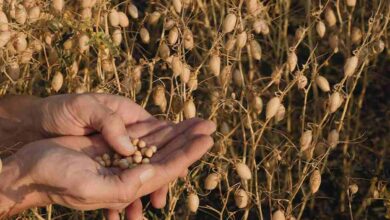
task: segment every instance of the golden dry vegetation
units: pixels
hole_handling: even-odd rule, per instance
[[[119,94],[137,102],[158,118],[179,121],[197,116],[215,121],[218,126],[213,150],[191,169],[187,177],[171,184],[167,206],[161,210],[152,209],[145,198],[145,217],[149,219],[379,219],[390,218],[389,104],[389,29],[390,9],[389,0],[293,0],[165,0],[161,1],[54,0],[1,0],[0,25],[1,80],[0,94],[29,94],[44,96],[66,93],[78,93],[93,92]],[[33,209],[18,215],[23,219],[102,219],[102,211],[81,212],[56,206]]]

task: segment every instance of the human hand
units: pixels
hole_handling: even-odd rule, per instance
[[[160,129],[150,135],[150,124],[133,128],[135,137],[141,137],[149,143],[155,143],[161,148],[153,159],[151,165],[141,165],[135,168],[123,172],[117,175],[114,170],[102,167],[93,160],[94,157],[110,150],[101,137],[63,137],[35,142],[24,147],[13,156],[5,162],[4,170],[0,178],[7,181],[1,182],[1,188],[4,193],[0,197],[8,201],[13,207],[9,213],[12,214],[32,206],[54,203],[60,204],[70,207],[85,210],[101,208],[108,208],[114,210],[122,209],[139,198],[152,192],[176,178],[192,163],[201,157],[212,144],[212,139],[207,135],[199,135],[203,132],[211,134],[216,127],[208,122],[197,124],[184,132],[174,135],[171,129]],[[184,146],[189,141],[191,143]]]
[[[126,98],[121,96],[102,94],[69,94],[67,95],[60,95],[52,96],[36,101],[32,112],[32,116],[34,120],[32,124],[36,126],[33,130],[38,130],[41,136],[39,139],[67,135],[73,135],[77,136],[86,135],[96,132],[100,132],[111,147],[118,153],[126,156],[132,154],[135,150],[130,141],[126,131],[126,125],[130,125],[139,122],[151,120],[157,120],[140,106]]]

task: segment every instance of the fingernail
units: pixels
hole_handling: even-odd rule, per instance
[[[149,168],[143,172],[141,173],[140,177],[139,177],[142,184],[147,182],[148,181],[153,177],[154,177],[155,173],[155,169],[152,167]]]
[[[129,153],[132,154],[135,152],[135,148],[132,144],[129,137],[127,136],[123,136],[119,138],[119,143],[120,141],[121,146],[131,152]]]

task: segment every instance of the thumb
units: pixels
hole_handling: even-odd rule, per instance
[[[92,114],[89,115],[89,122],[91,127],[100,132],[108,144],[117,152],[122,155],[127,156],[131,155],[135,152],[135,148],[132,144],[128,135],[125,124],[121,116],[107,107],[99,103],[99,106],[95,109],[93,109]]]

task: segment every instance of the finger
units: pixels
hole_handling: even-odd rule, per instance
[[[154,208],[158,208],[159,209],[165,207],[166,203],[166,199],[168,191],[168,185],[165,185],[156,191],[150,194],[150,199],[152,204]]]
[[[103,105],[97,106],[98,109],[95,110],[94,113],[89,116],[90,126],[99,131],[110,146],[117,152],[122,155],[127,156],[132,155],[135,151],[135,147],[132,145],[125,126],[125,122],[124,122],[119,114],[111,110]]]
[[[85,153],[92,158],[94,158],[97,156],[101,156],[102,154],[111,152],[112,150],[104,139],[99,133],[95,135],[86,137],[87,136],[74,136],[70,137],[70,136],[59,137],[52,140],[60,145],[77,151],[81,151]],[[167,121],[161,121],[157,120],[155,121],[151,121],[141,122],[127,126],[127,131],[131,138],[141,138],[151,134],[157,130],[161,130],[168,126],[172,124],[171,122]]]
[[[200,159],[213,145],[213,139],[209,136],[202,135],[190,141],[187,145],[182,147],[178,149],[169,156],[153,164],[156,173],[155,176],[148,181],[144,182],[139,189],[135,197],[141,197],[150,193],[156,190],[161,187],[161,185],[167,184],[175,179],[180,175],[184,168],[188,167],[193,163]]]
[[[108,209],[109,210],[105,210],[105,216],[107,220],[120,220],[119,210],[118,212],[118,210]]]
[[[169,121],[155,120],[151,121],[141,122],[134,124],[130,125],[126,127],[127,129],[128,135],[132,138],[142,138],[142,139],[146,136],[150,135],[158,131],[164,130],[168,127],[173,125],[173,123]]]
[[[170,147],[165,147],[159,150],[158,154],[155,155],[152,159],[152,161],[158,161],[168,156],[186,143],[191,140],[195,137],[201,135],[209,135],[213,133],[215,131],[216,127],[214,123],[210,121],[200,121],[184,132],[177,136],[177,137],[166,145]]]
[[[179,135],[198,123],[202,122],[203,120],[199,118],[191,118],[193,119],[186,120],[182,122],[172,126],[167,127],[143,138],[144,141],[150,145],[155,145],[160,148],[177,136]]]
[[[100,102],[109,108],[113,111],[117,112],[122,118],[126,125],[132,124],[137,122],[153,120],[158,120],[154,117],[139,105],[136,103],[125,97],[116,95],[103,94],[99,94],[93,93],[95,94],[90,94],[92,95]]]
[[[142,220],[143,218],[143,209],[142,202],[140,199],[136,199],[135,201],[128,206],[125,210],[127,220]]]

